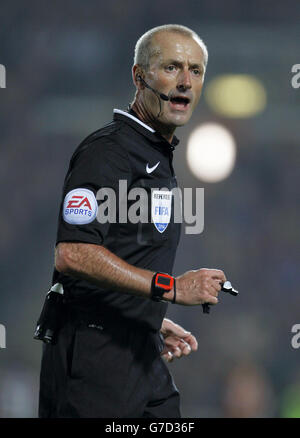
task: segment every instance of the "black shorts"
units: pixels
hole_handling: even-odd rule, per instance
[[[116,319],[94,317],[88,316],[78,318],[69,313],[59,334],[57,343],[53,345],[43,345],[43,352],[40,379],[39,418],[145,418],[149,417],[158,418],[180,418],[179,399],[179,394],[168,368],[160,355],[164,345],[160,334]]]

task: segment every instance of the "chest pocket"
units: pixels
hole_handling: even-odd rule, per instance
[[[177,186],[176,177],[165,179],[155,179],[155,181],[141,180],[139,182],[147,194],[147,199],[143,201],[147,203],[147,222],[142,221],[137,224],[137,243],[140,245],[172,245],[179,240],[181,221],[181,198],[180,191]]]

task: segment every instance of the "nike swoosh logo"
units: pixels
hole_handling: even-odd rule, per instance
[[[160,160],[157,164],[150,168],[149,165],[149,163],[147,163],[146,168],[147,173],[149,174],[153,172],[158,166],[160,164]]]

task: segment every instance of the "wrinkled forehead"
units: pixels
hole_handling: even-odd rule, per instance
[[[190,62],[197,64],[204,64],[204,54],[202,49],[197,40],[190,36],[187,36],[179,33],[163,31],[156,34],[152,37],[149,61],[151,65],[162,62],[165,60],[173,59],[182,62],[188,58]]]

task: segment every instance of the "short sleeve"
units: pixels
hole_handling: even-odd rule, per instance
[[[117,200],[119,195],[119,180],[126,180],[129,187],[132,173],[131,172],[129,162],[126,150],[117,143],[105,136],[98,139],[76,151],[71,160],[68,172],[65,179],[62,199],[60,207],[56,244],[65,241],[80,242],[97,244],[102,245],[109,229],[110,221],[99,220],[99,212],[100,204],[108,199],[98,194],[108,189],[114,192]]]

